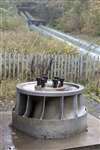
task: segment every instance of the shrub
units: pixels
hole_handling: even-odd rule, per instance
[[[12,12],[14,11],[10,9],[8,10],[3,9],[5,8],[0,8],[0,29],[3,30],[15,30],[19,27],[23,26],[23,23],[22,18],[19,17],[16,13],[17,12]]]
[[[16,31],[8,31],[2,32],[1,30],[0,34],[2,35],[2,38],[0,42],[0,50],[2,51],[22,53],[22,52],[25,53],[41,52],[48,53],[58,53],[62,54],[63,53],[67,54],[71,53],[75,53],[75,54],[79,52],[74,48],[73,47],[66,44],[55,39],[44,37],[43,37],[38,33],[32,31],[32,32],[29,31],[23,28],[20,30],[21,29],[16,29]]]

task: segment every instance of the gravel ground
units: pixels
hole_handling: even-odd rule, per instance
[[[85,102],[89,113],[98,118],[99,120],[100,118],[100,103],[97,102],[93,100],[87,99],[86,98],[86,102]],[[11,111],[15,104],[15,98],[10,98],[8,99],[4,98],[0,98],[0,111]]]
[[[87,99],[86,101],[86,105],[89,113],[96,117],[96,118],[100,119],[100,103],[99,103],[94,100]]]
[[[10,98],[8,99],[4,98],[0,98],[0,111],[6,111],[4,112],[9,111],[11,111],[15,104],[15,98]]]

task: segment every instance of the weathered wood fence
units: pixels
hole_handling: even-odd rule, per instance
[[[100,74],[100,58],[93,58],[89,56],[71,55],[62,55],[38,54],[33,54],[29,55],[23,54],[3,53],[0,53],[0,80],[13,79],[27,80],[31,80],[35,78],[35,77],[46,73],[47,68],[48,69],[51,58],[53,61],[53,62],[51,66],[51,70],[50,67],[48,73],[49,78],[51,78],[54,76],[64,77],[66,81],[73,81],[77,82],[84,81],[95,80]]]

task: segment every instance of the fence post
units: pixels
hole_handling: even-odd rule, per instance
[[[0,80],[2,80],[2,53],[0,53]]]
[[[50,56],[54,58],[54,62],[51,67],[51,69],[48,75],[49,75],[50,78],[53,78],[55,76],[63,77],[68,81],[73,81],[78,82],[83,80],[84,81],[88,81],[95,80],[96,71],[97,72],[99,72],[100,67],[100,60],[98,56],[98,59],[94,57],[94,58],[89,56],[69,55],[64,55],[56,54],[58,55],[51,54],[53,55],[45,54],[39,54],[29,55],[8,53],[4,52],[6,53],[0,53],[0,79],[15,79],[15,78],[20,79],[29,79],[28,76],[29,75],[31,79],[45,72],[46,68],[48,65],[50,61]],[[34,55],[33,69],[33,73],[30,71],[32,71],[30,65],[31,63],[32,65],[32,59]],[[42,67],[43,64],[43,69]],[[44,61],[45,60],[47,61]],[[48,64],[45,64],[46,63]]]

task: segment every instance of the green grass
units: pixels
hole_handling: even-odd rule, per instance
[[[0,85],[0,97],[4,98],[8,97],[9,99],[11,97],[15,97],[16,93],[16,87],[17,83],[21,83],[20,82],[19,80],[1,80]]]
[[[53,38],[48,38],[43,36],[38,33],[31,31],[29,31],[29,30],[25,23],[24,19],[16,14],[16,11],[13,13],[9,11],[4,9],[0,9],[1,20],[0,25],[0,33],[1,37],[0,44],[0,51],[14,52],[21,53],[31,53],[35,52],[48,53],[66,53],[64,54],[71,53],[77,53],[77,50],[70,46],[62,42],[60,42],[57,40],[51,39]]]
[[[14,30],[23,24],[20,17],[17,15],[16,9],[15,9],[11,7],[7,8],[9,9],[0,8],[0,29],[3,30]]]
[[[91,81],[90,83],[86,84],[85,95],[91,99],[92,99],[100,103],[100,80],[99,79],[95,81]]]
[[[28,31],[29,30],[23,29],[18,29],[14,31],[7,30],[5,31],[0,31],[1,36],[0,45],[0,51],[12,52],[23,53],[34,53],[32,52],[37,53],[39,52],[44,53],[50,53],[54,54],[52,53],[69,54],[75,54],[79,52],[74,48],[73,47],[66,44],[57,40],[55,40],[51,38],[42,37],[42,36],[37,33]]]

